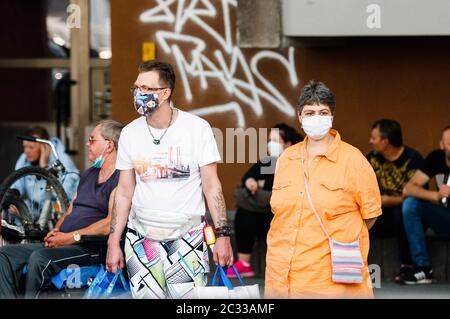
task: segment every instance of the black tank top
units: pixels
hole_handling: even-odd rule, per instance
[[[108,213],[108,207],[110,195],[113,190],[117,185],[119,180],[120,171],[116,170],[105,183],[98,183],[98,177],[100,169],[96,168],[89,168],[82,174],[77,190],[77,196],[73,204],[72,213],[66,216],[60,228],[61,231],[66,233],[84,228],[98,221],[107,217]]]

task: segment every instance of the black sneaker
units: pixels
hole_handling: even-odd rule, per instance
[[[394,282],[400,284],[404,283],[402,281],[402,280],[406,275],[414,271],[414,268],[411,266],[404,266],[404,265],[400,267],[399,271],[395,277],[394,278]]]
[[[412,271],[403,275],[402,278],[402,283],[407,285],[424,284],[431,284],[432,282],[432,269],[428,267],[417,267]]]

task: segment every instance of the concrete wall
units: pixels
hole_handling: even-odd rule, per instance
[[[291,36],[407,36],[450,35],[450,22],[449,18],[450,4],[449,0],[435,0],[431,1],[415,0],[342,0],[338,1],[332,0],[282,0],[282,6],[283,34]]]
[[[112,84],[113,118],[126,122],[136,118],[129,89],[137,75],[137,68],[142,59],[142,42],[147,41],[156,42],[156,58],[170,62],[175,66],[178,80],[173,101],[177,107],[200,115],[225,133],[225,128],[243,127],[268,128],[282,121],[299,128],[295,112],[295,103],[302,86],[312,79],[324,81],[337,96],[337,112],[334,124],[345,140],[359,148],[365,153],[369,151],[368,140],[372,122],[380,118],[394,118],[403,125],[405,142],[425,154],[437,147],[441,128],[450,123],[449,100],[446,95],[450,85],[448,78],[450,71],[450,41],[446,38],[349,38],[336,41],[327,39],[319,41],[320,47],[313,41],[282,40],[292,46],[275,49],[240,47],[237,40],[237,1],[226,0],[222,1],[129,1],[111,0],[112,28]],[[223,183],[228,209],[233,207],[232,191],[250,164],[230,164],[224,163],[219,165],[219,174]],[[257,46],[259,40],[248,39]],[[268,40],[268,46],[275,42]]]

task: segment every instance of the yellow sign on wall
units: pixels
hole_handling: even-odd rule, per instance
[[[155,43],[153,42],[143,42],[142,47],[142,60],[145,61],[151,60],[155,59]]]

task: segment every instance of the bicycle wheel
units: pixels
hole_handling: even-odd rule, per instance
[[[69,206],[69,201],[67,195],[58,179],[51,172],[39,167],[25,167],[11,173],[0,186],[0,205],[3,221],[9,222],[22,227],[25,233],[25,237],[42,238],[47,232],[53,228],[58,220],[67,210]],[[22,201],[17,201],[18,195]],[[18,192],[19,188],[23,193]],[[19,208],[15,205],[19,203]]]
[[[15,189],[8,189],[5,194],[2,209],[0,213],[7,218],[4,220],[0,220],[1,227],[0,232],[2,239],[8,243],[19,243],[26,239],[25,233],[23,229],[14,225],[7,223],[8,218],[5,214],[11,205],[12,205],[17,209],[21,219],[25,221],[25,223],[32,223],[32,219],[29,213],[28,208],[22,198],[20,198],[20,193]]]

